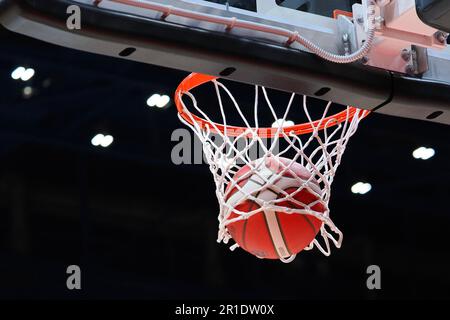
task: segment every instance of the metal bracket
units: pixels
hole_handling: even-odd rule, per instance
[[[413,45],[412,48],[412,61],[414,68],[414,74],[418,75],[422,75],[423,74],[429,69],[428,58],[428,49]]]
[[[427,48],[432,48],[440,50],[445,49],[445,44],[435,36],[436,30],[426,25],[420,21],[415,10],[415,0],[392,0],[381,8],[377,8],[379,15],[375,43],[365,60],[365,64],[375,67],[410,75],[418,75],[423,73],[427,70],[428,64],[426,60],[427,54],[426,55]],[[358,46],[362,46],[366,38],[366,26],[364,6],[356,3],[353,7],[353,13],[356,18],[356,29]]]
[[[337,17],[339,37],[342,41],[339,47],[339,53],[347,55],[352,53],[357,50],[357,43],[356,28],[351,19],[342,15],[340,15]]]

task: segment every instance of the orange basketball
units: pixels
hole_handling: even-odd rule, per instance
[[[239,246],[250,253],[260,258],[273,259],[285,259],[301,251],[312,242],[320,229],[322,221],[311,215],[306,214],[277,212],[266,210],[250,216],[249,218],[231,223],[227,226],[229,233]],[[251,194],[255,197],[264,201],[284,198],[285,194],[279,193],[282,189],[288,194],[292,194],[300,188],[303,182],[308,180],[311,176],[310,172],[299,163],[295,163],[279,177],[276,175],[281,173],[292,160],[273,156],[267,158],[263,164],[249,174],[251,167],[247,165],[241,168],[233,177],[238,186],[229,184],[226,190],[226,203],[239,212],[252,212],[260,207],[257,203],[247,198],[246,194]],[[316,195],[304,188],[292,197],[307,206],[320,199]],[[287,208],[304,209],[304,207],[289,200],[276,204]],[[320,195],[320,188],[316,180],[311,180],[307,186]],[[327,209],[322,203],[317,202],[310,209],[322,213]],[[266,186],[267,182],[260,178],[261,176],[277,178]],[[229,216],[229,220],[238,217],[238,212],[232,211]],[[293,177],[292,172],[302,181]],[[273,185],[277,186],[278,191],[274,190]],[[256,161],[251,166],[255,166]]]

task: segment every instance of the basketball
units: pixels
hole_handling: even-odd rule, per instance
[[[312,204],[311,209],[322,214],[326,209],[317,196],[305,188],[299,189],[311,176],[310,172],[303,166],[295,162],[286,171],[286,167],[293,161],[286,158],[272,156],[266,158],[263,164],[258,160],[241,168],[233,177],[235,184],[230,183],[225,191],[227,204],[234,209],[228,216],[228,220],[236,218],[241,214],[256,211],[260,206],[254,201],[248,199],[248,193],[262,201],[266,202],[284,198],[288,194],[295,194],[291,197],[307,206]],[[277,212],[269,210],[264,210],[245,219],[228,224],[227,229],[234,241],[243,249],[259,258],[270,259],[285,259],[300,252],[313,241],[321,227],[322,221],[311,215],[306,214]],[[295,209],[304,209],[304,207],[287,199],[278,203],[277,206]],[[320,195],[320,188],[316,180],[311,180],[307,186]]]

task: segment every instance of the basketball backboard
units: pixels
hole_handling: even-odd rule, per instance
[[[441,1],[407,0],[392,0],[376,1],[374,38],[369,51],[361,52],[366,43],[369,22],[367,10],[372,1],[331,1],[279,0],[217,1],[193,0],[15,0],[0,0],[0,21],[7,29],[52,43],[80,50],[172,68],[223,77],[240,82],[262,85],[267,87],[314,96],[346,105],[354,105],[369,110],[391,115],[450,124],[450,50],[446,42],[448,26],[445,14],[449,12],[450,5]],[[306,39],[322,49],[322,54],[331,57],[357,57],[353,63],[336,63],[318,56],[297,38]],[[81,28],[71,30],[67,24],[68,18],[75,14],[74,5],[80,8]],[[334,8],[348,11],[331,17]]]

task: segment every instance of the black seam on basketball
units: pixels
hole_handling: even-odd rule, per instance
[[[277,221],[278,227],[282,236],[282,237],[284,244],[284,245],[287,250],[289,255],[292,255],[292,253],[289,247],[285,236],[284,231],[280,222],[279,217],[279,213],[277,212],[275,212],[276,219]]]
[[[245,219],[243,230],[242,235],[243,233],[242,240],[243,249],[250,251],[246,243],[246,233],[247,223],[249,219]],[[261,214],[263,215],[267,230],[271,240],[275,253],[279,256],[275,246],[275,244],[272,238],[268,224],[265,214],[264,210]],[[253,178],[249,178],[247,182],[251,181],[258,185],[262,187],[267,183],[261,184],[257,181],[251,179]],[[261,193],[264,190],[260,190],[255,194],[255,198],[258,198]],[[254,205],[259,206],[255,201],[249,200],[250,201],[251,201]],[[269,179],[276,173],[272,173],[268,178]],[[249,210],[252,211],[252,209]]]
[[[292,255],[291,251],[288,246],[283,230],[279,221],[278,212],[276,212],[276,216],[280,231],[286,248],[291,255]],[[314,233],[314,236],[316,233],[316,229],[314,225],[306,215],[307,214],[301,214],[303,217],[305,219],[312,229]],[[285,196],[285,194],[280,192],[279,194],[278,192],[278,198],[286,197]],[[295,208],[295,204],[293,204],[294,206]],[[284,190],[285,191],[288,189]]]
[[[302,214],[302,215],[307,222],[313,230],[314,234],[316,234],[316,229],[314,225],[307,216],[306,214]]]
[[[279,259],[283,258],[279,256],[277,248],[272,236],[265,212],[264,210],[262,213],[262,215],[263,215],[267,230],[268,233],[272,243],[275,254],[277,255]],[[275,174],[273,171],[272,174],[269,175],[268,180],[270,180]],[[267,190],[270,190],[268,187]]]
[[[242,232],[242,241],[243,249],[248,250],[246,243],[246,234],[247,224],[249,219],[245,219]],[[255,202],[251,200],[248,200],[252,202],[252,206],[250,206],[249,210],[252,211],[253,209],[253,205],[257,206],[259,205]]]
[[[272,235],[270,231],[270,228],[264,211],[263,215],[267,230],[267,234],[268,233],[272,243],[273,247],[273,249],[275,253],[278,257],[279,259],[283,258],[279,256],[278,251],[275,244],[274,239],[273,241]]]
[[[248,251],[248,249],[246,243],[246,231],[247,227],[248,219],[245,219],[242,232],[242,248],[247,251]]]

